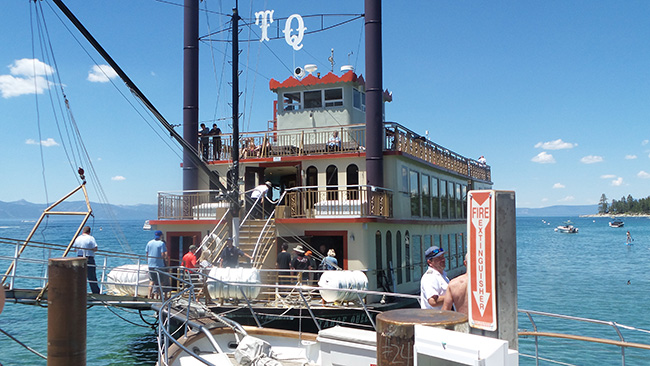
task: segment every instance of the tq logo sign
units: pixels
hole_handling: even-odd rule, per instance
[[[298,51],[303,47],[302,43],[304,36],[304,34],[307,29],[304,25],[304,19],[298,14],[292,14],[287,20],[283,31],[285,40],[294,50]],[[260,38],[260,42],[269,41],[268,32],[269,26],[274,22],[273,18],[274,10],[263,10],[255,13],[256,20],[255,24],[260,26],[262,33]],[[295,19],[297,22],[297,27],[294,32],[292,25]]]

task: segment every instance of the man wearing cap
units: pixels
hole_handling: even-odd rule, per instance
[[[292,259],[291,264],[291,270],[311,270],[312,268],[310,265],[309,259],[305,256],[305,252],[302,245],[297,245],[293,250],[297,255]],[[302,279],[303,283],[307,284],[309,279],[309,272],[302,272]]]
[[[149,271],[150,287],[149,294],[149,298],[153,298],[154,292],[154,287],[158,291],[160,285],[166,283],[166,278],[161,279],[156,269],[164,267],[167,265],[168,258],[166,245],[162,238],[163,233],[158,229],[154,234],[154,239],[148,242],[146,246],[146,252]],[[162,299],[164,297],[160,294]]]
[[[247,257],[252,260],[251,256],[233,245],[233,241],[230,237],[226,241],[226,245],[223,249],[221,253],[219,261],[221,267],[225,268],[229,267],[234,268],[238,267],[239,263],[239,256],[242,255]]]
[[[77,251],[77,257],[87,257],[87,277],[91,290],[92,294],[99,294],[100,290],[97,282],[95,258],[94,259],[95,253],[98,249],[95,239],[91,234],[91,228],[88,226],[84,226],[81,235],[76,238],[73,246]]]
[[[443,249],[436,246],[432,246],[425,251],[425,258],[428,265],[428,269],[423,275],[421,279],[421,287],[420,304],[422,309],[432,309],[441,310],[443,305],[445,294],[448,286],[449,280],[444,269],[446,263]]]

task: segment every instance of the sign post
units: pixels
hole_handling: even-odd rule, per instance
[[[517,349],[517,300],[515,199],[513,191],[477,190],[468,192],[468,218],[467,222],[468,246],[468,319],[471,333],[507,340],[511,349]]]

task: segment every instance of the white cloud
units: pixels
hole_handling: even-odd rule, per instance
[[[541,202],[547,202],[548,200],[548,198],[543,198],[542,197]]]
[[[87,80],[93,82],[97,82],[104,83],[109,81],[109,80],[117,77],[117,73],[115,72],[113,68],[108,65],[93,65],[89,72]]]
[[[0,75],[0,93],[3,98],[8,98],[28,94],[41,94],[46,90],[50,88],[53,84],[43,76],[54,74],[53,68],[37,59],[21,59],[8,66],[10,70],[11,75]]]
[[[616,175],[611,174],[607,174],[605,175],[601,175],[600,179],[601,178],[604,179],[612,179],[616,177]]]
[[[54,73],[54,69],[50,66],[44,63],[37,59],[22,59],[14,61],[13,65],[9,65],[10,71],[11,74],[28,78],[33,78],[39,76],[50,75]]]
[[[647,145],[650,141],[650,140],[646,139],[642,141],[641,145],[643,146]]]
[[[626,161],[627,160],[632,160],[637,159],[637,155],[629,155],[631,154],[625,156]]]
[[[575,200],[575,197],[571,196],[567,196],[563,198],[558,200],[558,202],[570,202]]]
[[[564,187],[566,186],[560,183],[555,183],[553,186],[554,189],[566,188]]]
[[[110,179],[113,181],[122,181],[126,180],[126,178],[122,176],[118,176],[120,175],[116,176],[115,176]]]
[[[611,184],[613,186],[621,186],[623,183],[623,179],[622,177],[618,177],[618,178],[612,181]]]
[[[650,178],[650,173],[648,173],[642,170],[643,171],[640,171],[637,175],[639,178],[648,179]]]
[[[531,161],[542,164],[551,163],[555,163],[555,160],[552,155],[547,153],[543,151],[531,159]]]
[[[53,138],[49,138],[45,140],[42,140],[40,143],[32,139],[27,139],[25,142],[26,144],[31,145],[39,145],[39,144],[46,147],[58,146],[59,145]]]
[[[562,139],[557,139],[557,140],[545,142],[540,142],[535,145],[535,148],[541,148],[547,150],[553,150],[570,149],[578,145],[576,144],[562,141]]]
[[[603,159],[601,156],[589,155],[589,156],[582,157],[580,161],[585,164],[589,164],[598,163],[603,161]]]

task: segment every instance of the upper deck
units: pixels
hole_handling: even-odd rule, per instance
[[[297,159],[301,159],[305,157],[338,154],[350,154],[365,155],[366,128],[364,124],[353,125],[316,127],[308,129],[291,129],[241,133],[240,159],[244,161],[279,161]],[[491,183],[491,171],[490,166],[471,159],[433,142],[425,137],[418,134],[397,123],[391,122],[385,122],[383,132],[383,155],[396,154],[406,155],[445,170],[459,175],[464,178]],[[232,134],[221,134],[219,146],[211,140],[206,151],[207,155],[202,158],[211,164],[230,164],[232,160]],[[328,140],[336,130],[340,138],[340,148],[328,149]]]

